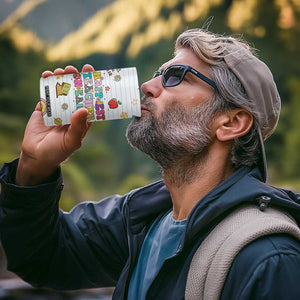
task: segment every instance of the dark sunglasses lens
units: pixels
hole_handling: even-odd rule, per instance
[[[177,85],[182,81],[184,72],[184,67],[178,66],[171,66],[165,70],[164,75],[163,82],[165,86],[169,87]]]

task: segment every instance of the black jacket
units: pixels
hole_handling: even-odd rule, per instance
[[[57,208],[62,186],[62,180],[59,169],[50,182],[34,187],[17,187],[13,183],[17,161],[3,165],[0,175],[2,186],[0,198],[0,229],[1,239],[8,258],[8,268],[35,286],[45,286],[57,289],[73,289],[109,286],[116,286],[114,299],[125,299],[131,274],[137,261],[140,250],[147,231],[157,216],[171,209],[172,204],[169,193],[162,180],[122,196],[115,195],[97,203],[91,202],[79,204],[69,213],[64,213]],[[270,205],[287,210],[300,224],[300,197],[288,191],[263,184],[259,170],[242,167],[199,201],[189,216],[186,231],[174,256],[166,261],[148,291],[147,299],[183,299],[189,266],[194,253],[199,245],[216,224],[238,206],[247,203],[257,203],[259,196],[266,195],[271,197]],[[287,235],[272,235],[258,240],[245,247],[237,256],[231,268],[222,292],[221,299],[300,299],[300,243]]]

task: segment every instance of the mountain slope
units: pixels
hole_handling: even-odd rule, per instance
[[[142,49],[157,42],[162,39],[169,39],[173,38],[174,34],[182,30],[187,23],[200,17],[204,17],[211,7],[221,4],[221,0],[192,1],[172,0],[152,0],[150,6],[148,2],[139,0],[117,0],[109,6],[99,11],[80,28],[67,36],[59,43],[46,52],[49,60],[68,59],[72,58],[77,59],[90,55],[96,52],[111,54],[116,53],[122,49],[122,45],[127,44],[125,51],[127,55],[133,57],[139,53]]]
[[[110,54],[122,52],[126,56],[135,57],[144,49],[164,39],[170,40],[179,32],[190,26],[201,26],[208,15],[219,10],[219,16],[226,21],[226,25],[234,32],[242,32],[262,39],[266,34],[266,28],[256,22],[256,15],[257,7],[261,5],[259,0],[247,0],[243,1],[235,0],[156,0],[149,2],[142,0],[86,0],[14,0],[21,4],[0,26],[0,35],[6,33],[14,42],[18,49],[23,50],[32,49],[45,51],[46,56],[49,61],[81,59],[97,53]],[[296,12],[299,16],[300,7],[299,0],[276,0],[273,6],[279,11],[277,23],[280,28],[287,29],[298,26]]]

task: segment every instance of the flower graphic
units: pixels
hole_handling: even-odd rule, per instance
[[[62,105],[62,109],[65,110],[69,109],[68,108],[68,104],[67,103],[63,103]]]
[[[119,75],[115,75],[114,79],[117,83],[118,82],[121,80],[121,76]]]
[[[138,99],[133,99],[132,102],[133,105],[137,105],[139,101]]]
[[[55,118],[54,121],[55,124],[58,125],[62,125],[62,120],[59,118]]]
[[[127,118],[128,118],[128,114],[126,112],[122,112],[122,115],[121,113],[120,118],[124,119]]]

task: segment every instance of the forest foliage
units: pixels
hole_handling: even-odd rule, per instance
[[[269,1],[265,0],[225,1],[212,0],[200,1],[158,0],[149,2],[136,0],[116,0],[97,13],[101,15],[106,14],[106,23],[81,43],[77,43],[76,47],[84,47],[88,39],[91,46],[96,41],[101,44],[101,39],[110,37],[112,41],[120,40],[117,50],[101,50],[90,51],[77,57],[68,56],[63,59],[55,59],[54,51],[63,51],[67,42],[74,46],[71,33],[59,42],[46,48],[33,49],[29,48],[23,49],[18,46],[11,34],[11,29],[1,31],[0,38],[0,164],[18,157],[20,151],[23,133],[28,119],[39,99],[39,79],[42,72],[47,69],[51,70],[70,64],[80,69],[84,63],[91,63],[98,69],[133,66],[137,66],[140,83],[148,79],[161,64],[172,57],[174,41],[177,35],[186,28],[201,27],[209,16],[214,16],[214,20],[210,26],[210,30],[222,34],[241,34],[249,43],[257,48],[259,57],[272,69],[282,100],[282,114],[277,130],[266,142],[269,174],[269,180],[273,183],[279,182],[300,190],[300,132],[299,128],[300,112],[300,1],[285,0]],[[100,122],[93,125],[81,149],[63,164],[63,172],[65,187],[61,203],[62,208],[68,210],[75,204],[84,200],[97,200],[113,193],[121,194],[160,178],[160,171],[157,165],[144,155],[133,149],[128,145],[124,136],[128,120]],[[127,3],[128,7],[127,15],[141,17],[137,24],[128,19],[129,24],[123,24],[126,32],[122,32],[122,26],[113,26],[117,13],[121,21],[125,12],[117,7]],[[49,61],[49,52],[53,56]],[[109,30],[105,31],[105,24]]]

